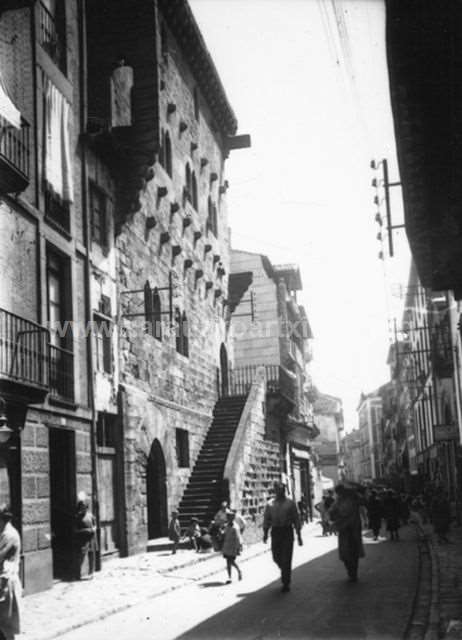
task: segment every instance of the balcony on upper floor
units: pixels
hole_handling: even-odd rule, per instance
[[[14,10],[21,9],[31,6],[33,4],[33,0],[2,0],[0,8],[0,15],[4,11]]]
[[[11,125],[5,118],[0,115],[0,194],[15,193],[21,192],[28,186],[30,179],[30,126],[25,119],[21,117],[21,126],[19,129]]]
[[[49,390],[49,331],[38,324],[11,313],[0,308],[0,390],[5,393],[13,395],[27,404],[42,402]]]
[[[257,376],[257,370],[262,367],[265,371],[266,385],[267,394],[278,395],[284,398],[289,404],[294,406],[297,401],[297,392],[296,394],[297,381],[295,375],[289,372],[283,367],[276,364],[271,365],[267,364],[252,364],[228,370],[226,374],[226,381],[221,380],[217,380],[217,387],[220,396],[239,396],[248,394],[252,385],[255,381]]]
[[[39,39],[40,45],[62,72],[66,73],[66,57],[65,34],[65,30],[64,13],[60,17],[58,14],[54,15],[43,2],[40,2],[39,7],[40,22],[39,25]],[[56,5],[59,7],[59,3]]]

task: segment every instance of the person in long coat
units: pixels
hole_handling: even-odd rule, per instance
[[[12,517],[12,513],[5,507],[0,508],[0,631],[5,640],[13,640],[15,635],[20,633],[20,607],[19,603],[22,591],[19,575],[21,545],[19,533],[11,523]]]
[[[378,538],[381,526],[383,514],[383,505],[376,491],[372,490],[366,506],[367,510],[369,526],[373,533],[374,540],[378,540]]]
[[[335,490],[336,498],[334,503],[329,510],[329,517],[335,529],[338,533],[338,545],[339,557],[346,567],[350,582],[356,582],[358,578],[358,569],[359,559],[365,556],[362,540],[361,521],[360,509],[361,500],[357,491],[355,488],[348,488],[343,485],[338,485]]]
[[[390,534],[390,540],[399,540],[400,516],[400,504],[398,498],[393,490],[388,490],[383,501],[384,515],[386,522],[387,529]]]
[[[271,547],[273,559],[281,571],[282,592],[286,593],[290,591],[292,558],[293,554],[294,536],[294,529],[298,539],[298,543],[301,547],[303,543],[301,535],[301,526],[297,507],[294,501],[285,496],[286,487],[283,483],[277,482],[274,486],[276,496],[267,506],[264,513],[263,532],[263,540],[266,544],[268,533],[271,529]]]

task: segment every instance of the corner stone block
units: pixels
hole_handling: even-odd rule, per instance
[[[43,527],[38,529],[38,548],[42,550],[42,549],[46,549],[51,547],[51,533],[49,527]]]
[[[25,525],[29,524],[44,523],[49,521],[50,514],[49,511],[49,505],[48,501],[40,500],[42,501],[35,501],[23,504],[23,521]]]
[[[50,484],[48,476],[44,477],[36,477],[37,489],[37,498],[46,498],[50,496]]]
[[[24,499],[32,499],[37,497],[37,492],[36,477],[23,477],[22,486],[22,494]]]
[[[29,449],[23,449],[22,454],[22,461],[23,471],[25,474],[30,473],[48,473],[49,469],[49,460],[47,451],[40,451]]]
[[[26,423],[24,429],[21,434],[21,443],[23,447],[35,447],[35,438],[36,424]]]
[[[23,529],[22,536],[22,549],[24,553],[37,550],[38,548],[38,530],[35,528],[31,529]]]
[[[38,424],[36,427],[36,447],[47,448],[49,445],[49,432],[47,427],[42,424]]]

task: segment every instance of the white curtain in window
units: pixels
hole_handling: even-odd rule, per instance
[[[70,153],[70,129],[71,111],[70,106],[58,89],[48,80],[46,85],[45,102],[45,147],[44,178],[55,193],[65,202],[73,202],[73,191],[72,168]]]
[[[19,129],[21,126],[21,116],[20,112],[16,107],[8,95],[0,72],[0,116],[4,118],[8,123],[14,127]]]

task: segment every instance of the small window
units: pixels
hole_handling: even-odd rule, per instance
[[[117,417],[116,415],[103,412],[98,412],[97,423],[97,447],[116,448],[117,440]]]
[[[189,163],[186,164],[185,173],[185,192],[186,198],[191,204],[192,202],[192,175]]]
[[[181,313],[178,307],[175,311],[176,348],[177,352],[186,357],[189,357],[189,347],[188,326],[187,317],[185,312]]]
[[[162,310],[160,296],[156,288],[155,290],[154,288],[152,296],[153,303],[152,304],[153,313],[152,320],[153,335],[158,341],[162,341]]]
[[[159,162],[163,167],[169,176],[172,177],[172,153],[170,136],[167,131],[163,131],[162,135],[161,146],[159,150]]]
[[[179,467],[190,467],[189,454],[189,432],[183,429],[177,428],[176,431],[176,448],[177,462]]]
[[[192,205],[197,212],[198,208],[198,194],[197,181],[194,170],[192,173],[191,181],[192,185]]]
[[[96,349],[96,363],[98,371],[110,374],[112,373],[112,341],[113,325],[112,321],[95,313],[94,318],[95,331]]]
[[[216,206],[212,201],[210,195],[208,199],[207,223],[207,229],[211,231],[217,238],[218,236],[218,227],[217,210]]]
[[[199,97],[199,92],[197,87],[195,87],[193,91],[194,112],[194,113],[196,120],[199,120],[199,104],[200,106]]]
[[[92,240],[104,248],[106,248],[108,244],[107,223],[107,195],[98,186],[91,182],[90,187],[90,204],[91,224]]]
[[[148,280],[144,288],[145,311],[146,331],[148,333],[160,341],[162,341],[162,308],[160,296],[157,288],[152,289]]]

